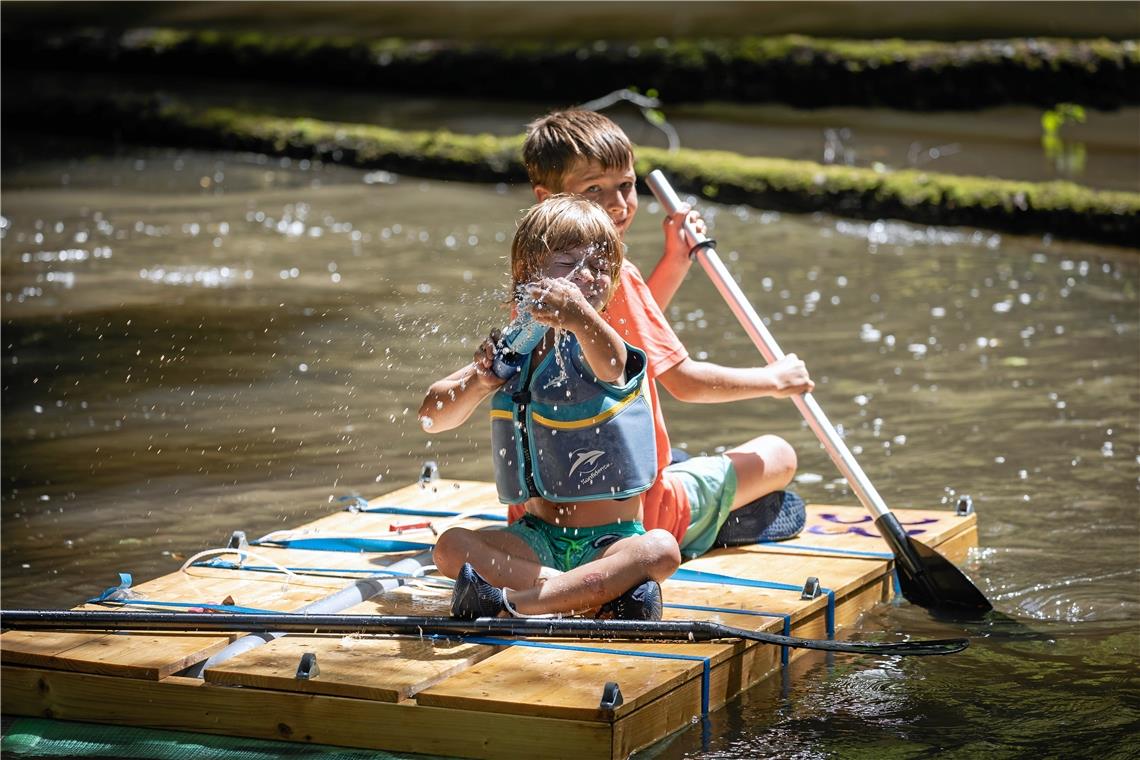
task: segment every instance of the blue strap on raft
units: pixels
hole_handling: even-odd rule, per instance
[[[605,648],[518,639],[509,639],[493,637],[463,636],[462,639],[466,642],[497,646],[522,646],[536,648],[572,651],[664,659],[697,661],[702,663],[702,689],[701,704],[702,718],[709,713],[710,690],[711,658],[703,655],[669,654],[664,653]]]
[[[876,552],[798,544],[784,541],[760,541],[759,544],[779,548],[784,548],[818,552],[860,558],[869,558],[891,560],[895,559],[894,554],[887,552]],[[897,570],[892,570],[892,590],[895,597],[901,596],[901,588]]]
[[[888,552],[876,552],[839,548],[806,545],[784,541],[759,541],[757,544],[779,548],[795,549],[848,556],[893,560],[894,555]]]
[[[196,602],[176,602],[136,599],[134,600],[107,600],[100,602],[101,604],[118,605],[129,605],[192,609],[202,608],[214,612],[249,614],[281,614],[281,611],[232,605]]]
[[[802,592],[802,587],[795,585],[719,574],[702,571],[680,568],[671,576],[670,580],[699,583],[742,586],[747,587]],[[827,595],[826,622],[826,632],[829,639],[834,638],[835,626],[835,595],[833,590],[821,587],[821,592]]]
[[[429,551],[435,548],[433,544],[397,540],[347,537],[313,537],[276,540],[257,540],[249,542],[251,546],[266,546],[316,551],[329,551],[363,553],[397,553],[415,551]]]
[[[392,577],[424,580],[445,585],[455,585],[450,579],[391,570],[384,568],[369,568],[365,569],[325,567],[282,567],[270,565],[250,565],[217,558],[196,562],[191,566],[198,567],[204,567],[284,574],[287,571],[299,574],[306,574],[343,575],[351,577],[358,575],[371,576],[388,576]]]
[[[451,512],[451,510],[435,509],[417,509],[413,507],[362,507],[354,508],[350,506],[347,512],[356,512],[377,515],[411,515],[415,517],[456,517],[463,514],[462,512]],[[506,516],[493,512],[481,512],[466,516],[476,520],[485,520],[500,523],[506,523]]]
[[[201,608],[213,611],[220,612],[254,614],[276,614],[280,611],[224,604],[159,601],[128,598],[133,580],[131,573],[119,573],[120,585],[109,588],[96,597],[89,599],[87,603],[111,605],[129,605],[174,608]]]

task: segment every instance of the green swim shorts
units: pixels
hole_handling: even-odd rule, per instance
[[[598,558],[608,546],[624,538],[641,535],[647,532],[639,521],[616,522],[598,526],[573,528],[550,524],[529,513],[502,530],[520,537],[533,551],[541,565],[565,572]]]
[[[663,472],[663,476],[679,482],[688,496],[691,510],[689,526],[680,544],[683,557],[689,559],[703,554],[711,548],[722,525],[727,521],[737,489],[737,475],[729,457],[722,455],[692,457],[682,462],[669,465]]]

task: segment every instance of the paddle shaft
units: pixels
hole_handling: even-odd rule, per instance
[[[715,242],[695,230],[686,218],[684,228],[694,245],[693,253],[749,336],[769,364],[782,359],[785,355],[736,282],[724,266],[714,248]],[[791,397],[794,403],[864,506],[877,518],[890,512],[886,505],[818,404],[809,392]],[[681,201],[660,171],[654,171],[647,176],[646,182],[671,216],[680,207]]]
[[[874,517],[874,523],[896,558],[896,569],[903,595],[912,602],[928,608],[974,617],[992,610],[992,605],[970,580],[950,562],[933,550],[910,538],[896,517],[889,509],[810,393],[792,396],[793,402],[863,505]],[[692,251],[754,343],[770,364],[783,358],[784,354],[737,284],[720,261],[715,251],[715,242],[696,231],[686,218],[682,226],[694,244]],[[646,182],[670,215],[676,213],[682,204],[661,171],[653,171],[647,178]]]
[[[588,618],[480,618],[472,621],[436,616],[406,616],[275,613],[194,613],[27,610],[2,610],[0,614],[0,628],[30,630],[164,631],[175,633],[210,632],[367,633],[431,636],[507,635],[540,638],[577,638],[623,640],[658,640],[692,642],[731,638],[747,639],[780,646],[862,654],[891,654],[908,655],[949,654],[965,648],[968,642],[964,639],[884,643],[806,639],[736,628],[709,621],[671,621],[603,620]]]

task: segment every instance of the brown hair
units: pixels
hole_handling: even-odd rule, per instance
[[[597,204],[580,196],[558,193],[528,209],[520,220],[511,247],[512,293],[521,286],[538,278],[551,253],[589,246],[608,261],[611,280],[610,289],[606,296],[607,304],[616,289],[623,260],[623,245],[619,234],[608,214]]]
[[[624,169],[633,164],[633,150],[629,139],[619,126],[608,118],[596,112],[583,110],[567,110],[551,113],[529,124],[523,148],[523,161],[532,185],[541,185],[554,192],[562,192],[562,178],[576,162],[584,160],[598,162],[605,170]]]

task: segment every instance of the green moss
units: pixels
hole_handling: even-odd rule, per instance
[[[638,147],[636,169],[641,176],[656,168],[665,171],[679,190],[701,193],[712,200],[797,211],[824,211],[865,218],[891,217],[922,223],[968,225],[1031,233],[1045,233],[1137,247],[1140,242],[1140,193],[1100,191],[1067,182],[1038,183],[939,174],[914,170],[889,172],[714,151],[682,150],[672,153],[659,149]],[[126,99],[36,102],[21,99],[23,111],[8,109],[5,125],[78,130],[95,135],[112,135],[131,141],[213,149],[243,150],[311,158],[365,168],[377,168],[420,176],[499,182],[525,182],[521,158],[522,136],[460,135],[445,131],[401,131],[377,126],[270,117],[228,109],[193,110],[176,101]]]
[[[13,52],[5,59],[30,68],[49,57],[56,68],[137,70],[141,65],[155,73],[315,82],[474,96],[524,98],[566,102],[584,101],[621,87],[655,88],[672,102],[712,100],[784,102],[802,106],[881,105],[912,109],[974,108],[1016,102],[1047,106],[1063,100],[1107,108],[1140,102],[1140,89],[1135,84],[1140,54],[1138,41],[1084,40],[1045,38],[954,42],[824,39],[795,35],[714,39],[466,43],[443,40],[372,39],[263,34],[255,32],[187,31],[149,29],[120,32],[5,35],[4,42]]]

